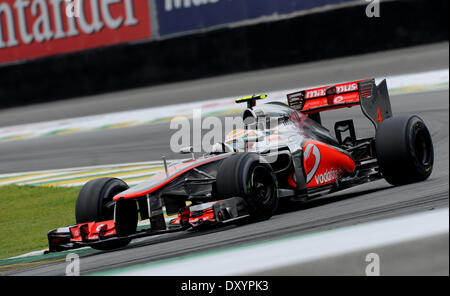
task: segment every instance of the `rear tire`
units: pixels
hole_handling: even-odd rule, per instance
[[[276,210],[278,205],[277,188],[277,181],[270,164],[260,161],[260,156],[254,153],[238,153],[224,160],[219,167],[216,179],[216,187],[219,198],[242,197],[247,202],[250,219],[254,221],[260,221],[269,219]]]
[[[431,136],[425,124],[421,118],[415,115],[409,116],[394,117],[387,119],[380,124],[376,132],[375,143],[377,157],[381,173],[388,182],[393,185],[400,185],[423,181],[429,177],[432,171],[434,159],[434,151]]]
[[[84,185],[79,193],[76,204],[75,215],[77,224],[92,222],[100,222],[114,219],[114,206],[107,207],[107,204],[111,202],[114,196],[119,193],[128,189],[128,185],[122,180],[114,178],[100,178],[88,182]],[[137,225],[137,209],[136,202],[132,200],[124,200],[116,203],[116,219],[115,224],[117,236],[126,236],[135,232]],[[92,246],[94,249],[107,250],[119,248],[128,245],[131,239],[123,239],[125,240],[107,242],[96,244]]]

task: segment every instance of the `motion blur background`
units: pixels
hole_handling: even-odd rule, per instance
[[[432,176],[427,181],[398,187],[381,180],[349,189],[303,205],[283,208],[270,220],[236,227],[231,225],[205,232],[185,232],[133,241],[129,247],[111,253],[80,249],[81,272],[85,274],[115,270],[121,273],[125,267],[156,262],[155,268],[143,266],[145,274],[197,275],[250,275],[308,275],[365,274],[367,253],[377,252],[382,259],[381,275],[448,274],[449,118],[448,71],[449,65],[448,0],[77,0],[80,10],[72,11],[73,0],[0,0],[0,187],[7,191],[9,184],[30,185],[11,187],[15,191],[35,189],[41,191],[43,202],[30,195],[28,201],[34,206],[25,206],[15,198],[2,195],[0,207],[10,214],[0,216],[1,243],[0,258],[34,251],[25,258],[0,260],[0,274],[45,275],[64,275],[66,268],[63,254],[43,256],[47,230],[74,223],[73,206],[67,203],[63,215],[49,202],[69,201],[56,194],[51,199],[45,187],[77,187],[98,176],[122,178],[132,186],[163,170],[162,155],[169,160],[186,156],[169,150],[171,135],[170,122],[173,117],[189,115],[194,108],[203,109],[202,116],[217,116],[221,119],[239,113],[233,99],[239,96],[263,93],[283,101],[289,91],[315,86],[367,78],[387,79],[393,112],[397,115],[416,114],[423,118],[432,134],[435,158]],[[331,129],[336,121],[350,118],[354,119],[358,137],[374,137],[374,128],[358,108],[346,108],[322,117],[323,124]],[[170,259],[202,254],[188,262],[189,268],[175,264],[171,270]],[[225,250],[211,259],[205,251]],[[232,253],[235,246],[243,246],[244,253]],[[280,241],[289,237],[298,237],[293,241]],[[28,236],[37,238],[32,245]],[[157,265],[167,259],[168,265]],[[265,244],[275,240],[276,245]]]
[[[121,0],[114,1],[98,0],[77,0],[81,8],[75,18],[68,18],[66,11],[72,2],[60,0],[0,0],[0,108],[6,108],[84,96],[126,89],[201,78],[365,53],[387,50],[448,40],[448,0],[397,0],[393,1],[359,0]]]

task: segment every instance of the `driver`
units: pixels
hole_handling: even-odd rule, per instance
[[[249,142],[245,142],[246,139],[255,138],[260,135],[261,132],[254,130],[237,129],[228,133],[226,137],[224,142],[219,142],[213,145],[212,150],[211,148],[211,153],[237,152],[245,152],[245,145],[247,145],[247,151],[251,150],[254,146],[255,143],[250,141]]]

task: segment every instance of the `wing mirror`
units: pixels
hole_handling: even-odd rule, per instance
[[[190,152],[192,159],[195,159],[193,146],[187,146],[180,149],[180,151],[181,154],[189,154]]]
[[[185,146],[187,147],[183,147],[180,149],[180,153],[183,154],[193,153],[193,146]]]

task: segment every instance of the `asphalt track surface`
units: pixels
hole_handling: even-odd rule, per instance
[[[449,44],[449,42],[331,60],[226,76],[149,88],[145,88],[92,97],[19,108],[0,110],[0,126],[42,121],[148,107],[160,104],[164,105],[246,94],[265,92],[358,79],[420,72],[448,68],[449,62]],[[163,155],[169,158],[180,157],[168,149],[170,138],[175,131],[168,132],[169,122],[149,125],[32,139],[0,143],[0,173],[9,173],[50,169],[145,161],[160,159]],[[419,111],[425,108],[440,108],[440,104],[448,107],[447,95],[438,94],[424,102],[421,95],[414,97],[404,104],[405,99],[393,100],[394,112]],[[431,99],[439,105],[428,103]]]
[[[189,231],[142,239],[123,249],[110,252],[94,252],[81,257],[80,268],[82,274],[103,271],[226,247],[241,245],[245,243],[268,240],[291,235],[325,230],[348,225],[448,206],[449,182],[449,90],[395,95],[390,98],[394,115],[416,114],[423,118],[432,134],[435,151],[435,165],[431,177],[425,182],[398,187],[394,187],[382,180],[352,188],[306,204],[293,207],[282,207],[277,215],[267,221],[241,226],[230,225],[202,232]],[[169,122],[150,125],[37,139],[0,143],[0,153],[1,173],[108,163],[154,160],[167,153],[170,136],[168,130]],[[383,67],[386,75],[417,72],[448,67],[448,43],[429,47],[428,55],[417,48],[374,54],[370,56],[356,57],[317,63],[311,71],[317,74],[317,80],[308,81],[305,85],[383,75],[380,71]],[[357,107],[329,112],[323,118],[326,127],[332,128],[332,121],[354,118],[358,138],[373,135],[374,129]],[[66,265],[63,261],[28,268],[12,269],[6,274],[23,275],[64,275]],[[248,87],[252,87],[253,75],[248,75]],[[273,83],[272,76],[266,75],[267,85]],[[336,72],[329,74],[331,65],[336,68]],[[292,88],[293,84],[283,84],[283,88]],[[282,76],[280,69],[272,70]],[[297,66],[299,73],[303,71],[302,67]],[[405,61],[409,61],[409,66],[405,66]],[[397,54],[397,59],[390,59]],[[245,83],[239,80],[238,84]]]

